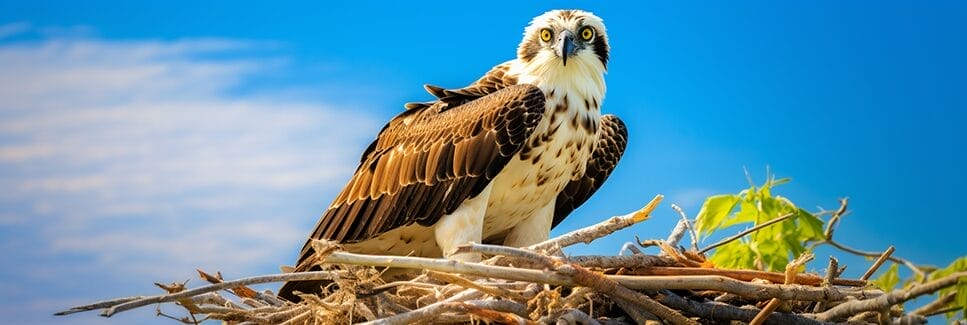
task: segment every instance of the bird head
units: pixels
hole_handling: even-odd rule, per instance
[[[578,10],[552,10],[534,18],[530,24],[525,28],[524,37],[518,48],[518,59],[527,64],[538,64],[543,66],[559,64],[564,67],[579,65],[584,66],[593,66],[602,71],[606,69],[609,52],[609,47],[605,27],[601,19],[590,12]]]

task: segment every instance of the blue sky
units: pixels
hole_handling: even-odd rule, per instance
[[[169,2],[149,4],[115,1],[57,2],[7,1],[0,3],[0,188],[0,313],[9,321],[40,323],[106,323],[93,314],[66,318],[48,316],[56,310],[98,299],[156,292],[151,283],[192,279],[194,267],[223,271],[228,278],[272,272],[292,262],[310,228],[355,167],[353,163],[383,122],[401,110],[403,102],[429,99],[420,86],[426,82],[453,88],[468,83],[494,65],[513,57],[525,23],[547,9],[575,7],[593,11],[605,20],[613,49],[603,110],[621,116],[629,126],[631,143],[619,168],[599,194],[556,229],[555,234],[636,209],[658,192],[694,215],[705,196],[746,188],[744,168],[760,183],[767,168],[794,181],[776,190],[807,209],[836,208],[836,198],[850,196],[852,212],[836,232],[841,240],[861,249],[878,250],[896,244],[898,255],[923,263],[944,264],[967,253],[961,205],[967,181],[967,88],[967,7],[961,2],[721,2],[525,2],[396,4],[352,2],[346,4],[219,2]],[[653,219],[574,253],[614,253],[625,240],[665,237],[677,218],[665,203]],[[837,253],[855,276],[865,270],[869,262]],[[119,322],[155,320],[148,310],[119,315]]]

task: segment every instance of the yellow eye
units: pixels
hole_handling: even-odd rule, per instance
[[[540,36],[541,40],[545,42],[549,42],[551,40],[552,36],[553,33],[548,29],[542,29],[540,32]]]
[[[581,38],[586,41],[587,41],[591,40],[594,36],[594,30],[590,27],[584,27],[581,31]]]

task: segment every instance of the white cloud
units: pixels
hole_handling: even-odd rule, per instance
[[[0,193],[0,198],[22,199],[39,195],[74,193],[132,192],[144,195],[172,194],[201,187],[224,186],[242,186],[284,189],[335,181],[352,167],[357,144],[375,127],[373,123],[349,110],[337,110],[313,103],[230,97],[221,94],[241,81],[259,65],[255,60],[211,61],[193,59],[191,55],[200,51],[228,50],[246,43],[220,40],[161,42],[113,42],[82,40],[55,40],[46,42],[0,46],[0,71],[13,72],[0,74],[0,110],[4,118],[0,122],[0,163],[16,167],[35,166],[27,174],[0,180],[5,187],[13,190]]]
[[[31,24],[27,22],[16,22],[0,25],[0,39],[1,39],[16,35],[23,33],[27,31],[31,28]]]
[[[33,285],[72,287],[66,281],[81,281],[118,295],[145,294],[107,286],[136,278],[138,282],[175,280],[189,276],[196,266],[243,276],[272,264],[291,263],[309,230],[304,228],[322,212],[308,209],[329,203],[327,194],[338,190],[358,162],[358,153],[380,125],[358,110],[263,93],[256,97],[231,93],[248,78],[285,62],[281,54],[263,53],[239,57],[236,53],[275,44],[216,39],[165,41],[149,40],[115,41],[69,38],[57,38],[0,44],[0,189],[0,245],[15,263],[5,263],[3,274],[16,278],[20,290]],[[87,290],[58,289],[59,298],[41,297],[23,303],[33,306],[48,301],[94,299]],[[24,32],[30,24],[0,25],[0,38]],[[56,291],[52,289],[27,290],[36,294]],[[298,92],[283,88],[281,94]]]

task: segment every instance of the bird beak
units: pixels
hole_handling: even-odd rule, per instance
[[[564,30],[560,35],[558,41],[558,53],[562,60],[564,66],[566,66],[567,59],[575,53],[576,48],[574,43],[573,36],[570,31]]]

